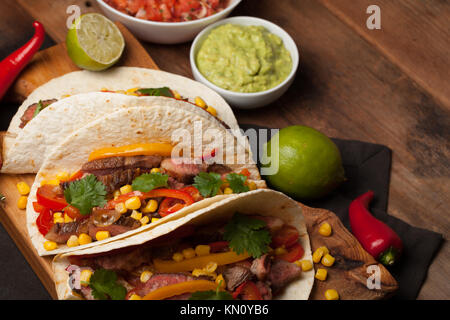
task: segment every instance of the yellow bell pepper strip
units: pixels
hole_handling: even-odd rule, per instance
[[[166,143],[143,143],[139,144],[132,144],[124,146],[116,147],[110,147],[94,150],[90,155],[88,161],[99,159],[120,156],[125,156],[148,155],[153,155],[170,156],[173,148],[172,144]]]
[[[203,256],[198,256],[194,258],[188,259],[183,260],[178,262],[171,260],[154,259],[153,264],[155,268],[158,272],[173,273],[191,271],[197,268],[201,269],[205,268],[208,263],[212,262],[218,265],[225,265],[233,263],[244,260],[251,256],[246,252],[239,254],[233,251],[229,251],[227,252],[219,253],[215,253]]]
[[[216,290],[217,284],[214,282],[206,280],[191,280],[193,281],[188,281],[162,287],[151,292],[144,296],[142,300],[161,300],[175,296],[190,292]]]

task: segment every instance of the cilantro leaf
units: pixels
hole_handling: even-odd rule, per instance
[[[231,173],[226,176],[226,178],[231,188],[233,191],[233,193],[238,193],[247,192],[250,190],[248,186],[245,183],[247,179],[247,176],[240,174],[235,173]]]
[[[39,100],[39,101],[35,110],[33,114],[33,118],[37,116],[37,115],[44,107],[43,102],[42,104],[42,100]]]
[[[81,179],[74,181],[69,184],[68,188],[65,189],[64,194],[67,203],[75,207],[80,210],[81,214],[85,215],[91,212],[92,208],[97,207],[103,207],[107,203],[106,198],[106,189],[104,184],[97,180],[95,175],[90,174],[86,176]]]
[[[137,92],[141,93],[143,95],[155,96],[159,96],[174,97],[174,96],[171,90],[167,87],[163,87],[159,88],[142,88],[137,90]]]
[[[225,227],[224,240],[229,241],[229,246],[238,254],[242,253],[246,250],[254,259],[259,257],[268,251],[268,247],[272,240],[269,231],[265,229],[266,225],[264,221],[258,219],[252,218],[242,214],[236,213],[230,221]]]
[[[109,298],[113,300],[124,300],[127,293],[126,288],[118,283],[117,282],[117,275],[114,271],[105,269],[97,269],[92,275],[89,282],[89,285],[92,290],[92,293],[95,299],[100,300],[106,300]]]
[[[168,182],[168,175],[159,173],[146,173],[139,176],[133,180],[132,185],[133,190],[139,190],[137,191],[147,192],[156,188],[165,187],[169,186],[168,185],[167,180]]]
[[[194,182],[193,186],[197,188],[203,197],[208,197],[215,196],[219,190],[223,182],[220,174],[212,172],[209,173],[205,172],[201,172],[196,176],[194,178]]]

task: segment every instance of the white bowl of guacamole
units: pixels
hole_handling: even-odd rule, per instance
[[[288,33],[276,25],[264,19],[243,16],[224,19],[204,29],[195,39],[191,47],[190,60],[192,71],[195,79],[205,84],[223,96],[232,106],[247,109],[260,107],[269,104],[277,99],[289,88],[295,77],[299,61],[299,53],[295,43]]]

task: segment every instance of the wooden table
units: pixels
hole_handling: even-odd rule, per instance
[[[252,15],[274,21],[292,35],[300,49],[300,68],[294,84],[282,98],[267,108],[247,111],[236,110],[236,116],[241,123],[250,123],[274,127],[283,127],[294,124],[302,124],[314,127],[330,136],[347,139],[355,139],[387,145],[393,150],[393,159],[389,206],[389,213],[413,225],[439,232],[448,238],[450,227],[450,217],[447,205],[450,201],[450,96],[449,81],[450,67],[450,7],[448,1],[384,0],[371,1],[367,0],[296,0],[275,2],[268,0],[244,0],[232,15]],[[66,32],[65,25],[67,5],[78,4],[83,12],[100,11],[95,1],[67,0],[52,1],[48,0],[5,0],[0,3],[0,44],[2,49],[13,49],[26,41],[32,32],[31,21],[36,18],[44,24],[50,37],[56,42],[64,41]],[[448,285],[450,257],[449,245],[446,241],[430,267],[428,277],[419,295],[420,299],[449,299],[450,289]],[[144,44],[158,65],[163,70],[191,77],[189,54],[190,43],[179,45]],[[376,3],[381,9],[381,30],[368,30],[366,26],[366,7]]]

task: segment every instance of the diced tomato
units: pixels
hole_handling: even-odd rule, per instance
[[[86,217],[85,215],[81,214],[81,212],[75,207],[70,205],[70,206],[65,207],[63,211],[71,218],[74,219],[81,219]]]
[[[38,188],[36,195],[38,203],[43,206],[52,210],[57,211],[62,211],[68,204],[65,199],[60,186],[51,185],[47,184],[42,186]]]
[[[52,210],[48,209],[49,208],[41,207],[43,208],[38,217],[36,220],[36,224],[40,233],[45,236],[49,231],[53,225],[53,214]]]
[[[229,242],[227,241],[218,241],[209,244],[211,253],[222,252],[225,248],[229,248]]]
[[[291,263],[296,261],[302,258],[304,254],[304,250],[301,244],[299,243],[297,243],[290,248],[288,252],[281,255],[275,256],[279,259],[284,260]]]
[[[283,246],[287,248],[288,248],[298,242],[299,236],[298,230],[294,227],[289,225],[284,225],[281,229],[276,232],[275,233],[272,237],[272,247],[279,247]]]
[[[262,297],[260,292],[255,283],[251,281],[247,281],[243,283],[233,292],[232,296],[234,300],[235,299],[239,297],[243,300],[262,300]]]
[[[246,168],[245,168],[239,173],[243,175],[244,175],[248,178],[249,178],[251,174],[250,173],[248,169]]]

